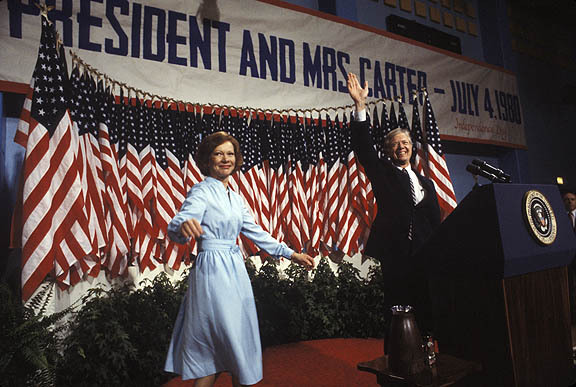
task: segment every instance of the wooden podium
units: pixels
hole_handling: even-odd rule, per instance
[[[439,342],[440,352],[482,363],[484,386],[569,386],[575,381],[572,356],[571,325],[567,270],[576,252],[576,239],[563,206],[558,188],[550,185],[491,184],[475,188],[440,226],[417,256],[418,261],[430,272],[430,292],[435,327],[434,332]],[[547,200],[555,215],[557,227],[556,237],[552,243],[544,244],[532,235],[526,221],[524,204],[526,192],[537,190]]]

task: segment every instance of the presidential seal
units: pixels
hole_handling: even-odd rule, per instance
[[[523,206],[523,214],[530,234],[540,243],[544,245],[549,245],[553,243],[557,234],[557,224],[555,216],[551,206],[545,196],[540,192],[536,190],[530,190],[524,195]]]

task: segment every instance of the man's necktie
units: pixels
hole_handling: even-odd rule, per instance
[[[574,217],[574,213],[572,211],[568,213],[570,214],[569,215],[572,227],[576,233],[576,226]]]
[[[414,213],[416,200],[414,186],[412,181],[407,170],[408,169],[404,169],[402,170],[409,182],[412,201],[412,207],[410,217],[410,222],[408,234],[408,239],[412,241],[413,233],[413,227]]]

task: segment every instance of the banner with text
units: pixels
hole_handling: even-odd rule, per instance
[[[492,66],[471,61],[461,56],[406,41],[391,34],[277,1],[227,0],[210,2],[203,0],[67,0],[47,1],[53,7],[48,16],[55,22],[62,41],[87,63],[116,80],[157,95],[194,103],[276,110],[323,108],[350,105],[346,84],[347,72],[354,72],[369,83],[371,98],[403,99],[405,103],[411,102],[412,92],[424,88],[428,89],[442,136],[449,139],[485,142],[524,148],[525,140],[516,77],[509,72]],[[0,90],[13,90],[20,84],[28,84],[36,60],[40,31],[39,9],[32,0],[9,0],[0,4]]]

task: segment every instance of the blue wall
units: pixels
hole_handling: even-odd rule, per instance
[[[549,184],[554,183],[554,176],[564,176],[572,189],[576,189],[576,104],[563,102],[563,93],[569,92],[564,88],[570,85],[576,89],[576,74],[559,67],[546,64],[527,56],[519,55],[517,75],[523,109],[524,123],[529,155],[527,159],[531,182]]]
[[[0,204],[0,239],[0,259],[8,259],[1,255],[8,249],[9,243],[11,218],[18,191],[18,184],[25,151],[22,147],[13,142],[18,123],[18,119],[4,117],[3,105],[4,94],[0,92]],[[0,263],[0,268],[4,267],[5,262]],[[0,269],[1,274],[4,269]]]
[[[291,1],[286,1],[289,3],[311,9],[317,10],[318,8],[318,0],[289,0]]]
[[[482,46],[482,39],[480,29],[477,37],[458,31],[454,28],[447,27],[442,23],[433,22],[428,18],[417,16],[414,11],[416,2],[412,0],[412,13],[400,9],[399,6],[393,7],[386,5],[381,1],[365,0],[356,0],[356,19],[353,14],[339,14],[341,17],[384,30],[387,30],[386,19],[387,15],[396,15],[406,19],[412,20],[427,26],[458,37],[461,41],[462,50],[462,54],[468,57],[484,61]],[[443,12],[445,11],[471,21],[477,21],[478,18],[472,18],[468,17],[464,14],[452,11],[442,7],[439,0],[437,1],[424,1],[428,6],[436,8]],[[353,3],[352,1],[342,0],[336,0],[337,4],[344,3]],[[477,7],[476,0],[469,0],[475,8]]]
[[[13,141],[17,128],[19,119],[13,118],[6,118],[2,116],[2,121],[0,129],[2,134],[1,153],[0,160],[2,167],[0,173],[0,190],[2,193],[2,200],[9,200],[11,204],[15,202],[17,193],[17,188],[19,180],[21,167],[24,159],[25,151],[23,147],[14,143]],[[0,93],[0,102],[3,97],[3,93]]]
[[[4,94],[0,92],[0,192],[5,185],[5,177],[4,179],[5,171],[5,164],[6,138],[6,120],[3,107],[4,107]]]
[[[507,15],[507,6],[505,0],[483,0],[480,8],[478,12],[480,24],[480,29],[482,37],[482,49],[485,62],[499,66],[515,72],[516,68],[515,56],[511,49],[509,26]]]
[[[474,155],[470,154],[466,155],[452,154],[446,154],[445,156],[447,164],[449,165],[451,176],[457,201],[460,202],[473,188],[476,182],[473,176],[466,171],[466,166],[474,159],[481,159],[494,166],[500,165],[497,157],[489,157],[482,154],[480,155]],[[490,181],[480,176],[477,181],[479,185],[489,184]]]
[[[4,94],[0,92],[0,203],[3,203],[0,207],[0,259],[3,259],[0,263],[0,274],[4,273],[4,267],[7,257],[3,255],[7,250],[9,244],[10,228],[10,221],[12,214],[13,206],[17,192],[19,172],[21,168],[21,161],[23,158],[23,148],[14,144],[13,142],[17,121],[5,117],[4,106]],[[14,152],[20,152],[20,163],[14,163]]]

